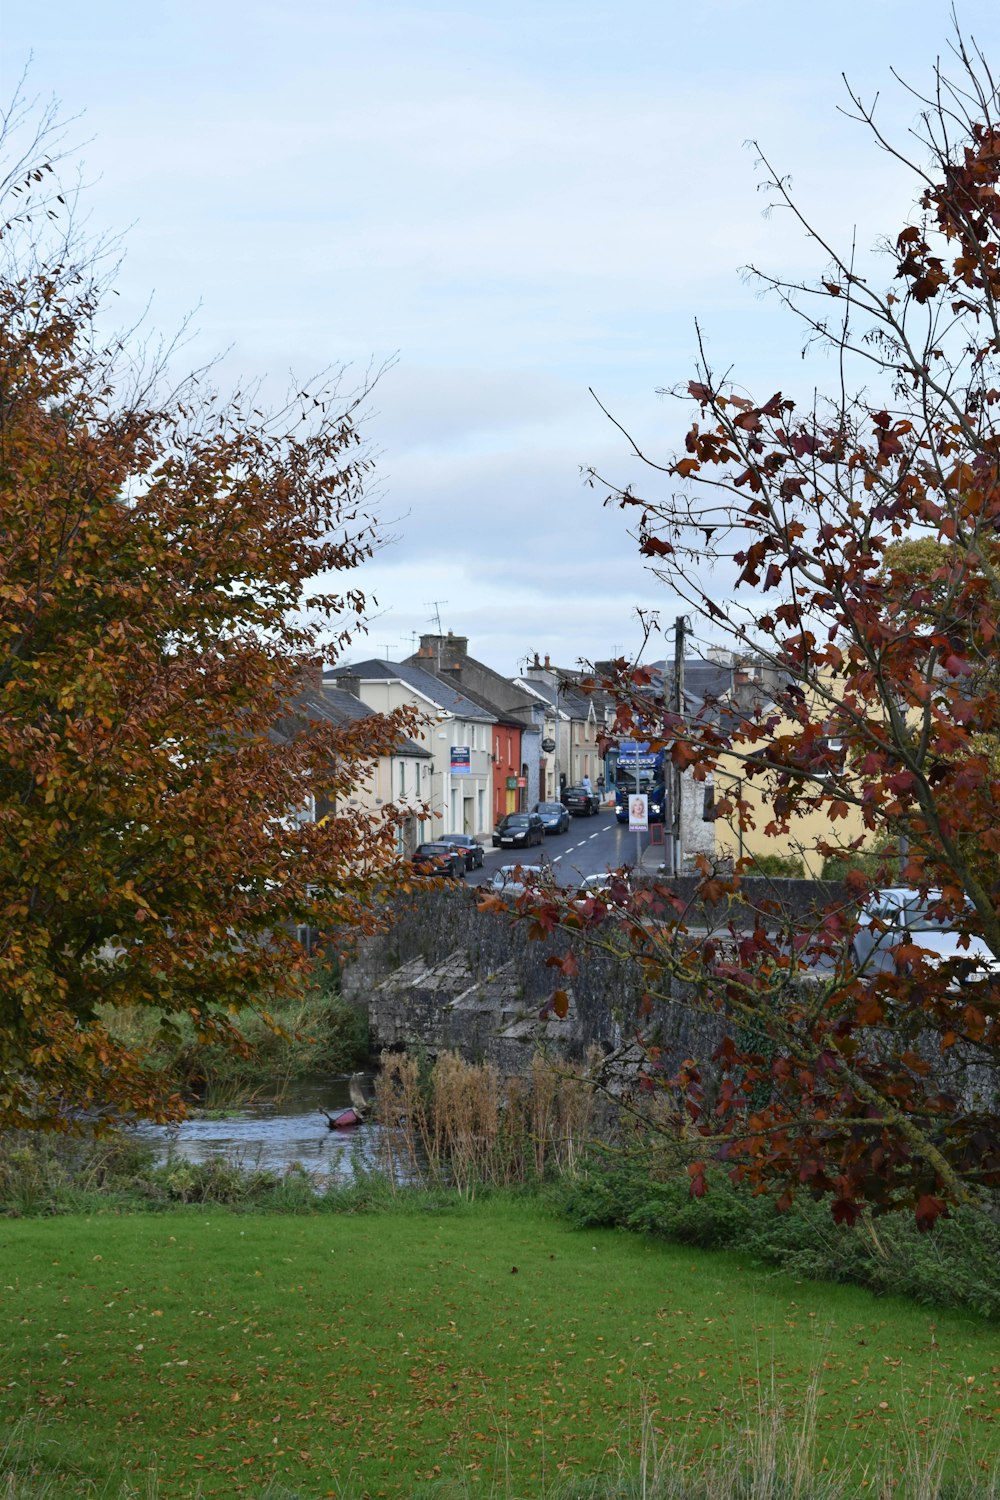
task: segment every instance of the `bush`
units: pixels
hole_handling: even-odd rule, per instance
[[[364,1064],[368,1056],[368,1027],[366,1014],[340,997],[338,976],[333,970],[320,970],[296,997],[266,1012],[249,1008],[240,1015],[238,1024],[247,1045],[240,1051],[199,1042],[190,1016],[178,1017],[165,1029],[157,1019],[126,1008],[107,1009],[103,1016],[110,1032],[133,1048],[142,1048],[155,1070],[165,1074],[188,1099],[197,1098],[210,1105],[233,1104],[252,1098],[280,1099],[295,1082],[314,1073],[349,1073]]]
[[[827,1203],[799,1197],[788,1211],[779,1214],[772,1199],[735,1187],[721,1171],[709,1171],[709,1192],[703,1199],[690,1198],[686,1172],[658,1182],[649,1168],[613,1167],[604,1160],[592,1159],[577,1179],[563,1183],[556,1191],[557,1204],[576,1226],[622,1227],[705,1248],[740,1250],[796,1276],[857,1284],[879,1294],[898,1294],[923,1304],[955,1308],[1000,1320],[1000,1222],[987,1211],[961,1208],[937,1223],[933,1232],[920,1234],[913,1219],[901,1213],[878,1218],[866,1214],[854,1228],[833,1223]]]
[[[898,878],[900,856],[898,848],[893,844],[882,844],[878,848],[858,851],[828,857],[824,860],[820,878],[825,881],[843,881],[849,873],[860,872],[873,881],[884,885],[895,882]]]
[[[0,1136],[0,1212],[8,1217],[35,1216],[74,1211],[99,1196],[105,1209],[143,1196],[149,1176],[153,1171],[154,1153],[150,1148],[123,1135],[113,1134],[101,1139],[57,1136],[13,1131]]]

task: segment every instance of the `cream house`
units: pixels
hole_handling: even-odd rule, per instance
[[[420,831],[423,842],[447,833],[488,834],[492,827],[492,730],[496,717],[435,676],[412,664],[371,659],[327,672],[324,677],[326,687],[339,688],[355,695],[370,709],[385,713],[404,706],[416,709],[421,723],[414,737],[425,755],[416,796],[427,812]],[[404,795],[415,795],[411,788]]]
[[[378,816],[391,809],[398,823],[397,846],[401,855],[411,852],[421,837],[421,818],[425,799],[421,792],[429,786],[429,753],[421,744],[403,736],[390,754],[383,754],[358,767],[356,779],[348,792],[333,799],[328,795],[311,795],[288,815],[296,822],[309,822],[350,809]],[[322,669],[318,666],[304,675],[303,686],[290,705],[288,717],[276,728],[277,735],[295,735],[297,724],[322,721],[342,728],[371,717],[376,711],[351,692],[324,682]]]

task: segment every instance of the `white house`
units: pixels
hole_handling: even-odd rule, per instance
[[[492,827],[492,730],[496,717],[442,680],[412,664],[371,659],[325,672],[324,683],[352,692],[371,708],[385,713],[405,705],[417,709],[421,724],[414,737],[430,755],[421,770],[420,798],[430,812],[423,825],[423,839],[429,840],[446,833],[488,834]]]

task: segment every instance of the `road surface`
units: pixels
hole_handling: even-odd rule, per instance
[[[546,836],[544,845],[525,850],[495,849],[486,843],[484,869],[467,873],[466,882],[469,886],[484,884],[500,864],[544,864],[550,867],[557,882],[564,886],[577,886],[585,876],[636,863],[637,835],[628,831],[627,824],[618,824],[613,811],[603,810],[593,817],[572,817],[567,833]],[[663,858],[663,846],[651,846],[649,833],[640,835],[644,869],[653,874]]]

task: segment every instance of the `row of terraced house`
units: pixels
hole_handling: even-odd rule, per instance
[[[605,695],[580,691],[581,674],[557,668],[537,656],[521,675],[509,679],[469,655],[467,638],[451,634],[422,636],[419,650],[402,662],[373,658],[332,669],[323,674],[322,688],[326,709],[341,718],[405,707],[417,710],[421,725],[419,734],[374,768],[368,786],[358,788],[355,803],[381,806],[390,801],[405,815],[399,831],[401,852],[407,853],[419,842],[450,831],[486,835],[505,814],[559,798],[561,788],[589,778],[595,787],[603,780],[604,763],[598,741],[613,720],[613,707]]]
[[[382,757],[348,801],[362,810],[393,806],[399,818],[399,851],[408,855],[418,842],[457,832],[485,837],[506,813],[531,808],[538,802],[558,800],[562,788],[589,779],[594,789],[614,792],[619,747],[612,734],[616,704],[603,691],[582,690],[583,672],[559,667],[536,655],[518,676],[507,678],[469,654],[467,638],[450,633],[422,635],[419,649],[402,662],[372,658],[322,671],[303,693],[300,710],[341,724],[404,706],[417,711],[419,727],[413,738],[401,741],[392,755]],[[692,715],[765,687],[727,654],[685,662],[684,712]],[[744,851],[723,849],[729,830],[713,822],[713,785],[695,781],[688,772],[678,785],[681,850],[686,864],[696,855]],[[663,662],[651,668],[650,696],[659,702],[672,701],[671,673]]]

